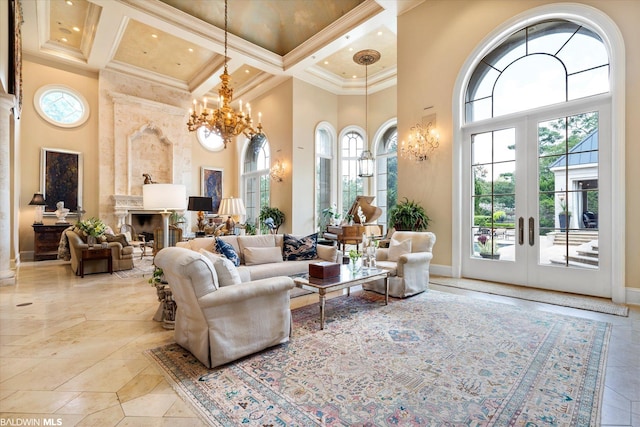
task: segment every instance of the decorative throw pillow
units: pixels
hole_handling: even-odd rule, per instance
[[[243,254],[244,256],[245,266],[262,264],[283,262],[282,253],[280,247],[274,246],[272,247],[248,247],[244,249]]]
[[[82,240],[85,244],[87,241],[87,237],[88,237],[79,227],[75,226],[74,226],[73,230]]]
[[[398,241],[394,239],[391,239],[390,244],[388,250],[388,260],[391,261],[397,262],[400,257],[401,256],[408,253],[411,253],[412,245],[412,239],[407,239],[403,241]]]
[[[241,283],[241,279],[238,270],[230,260],[218,254],[215,254],[205,249],[200,249],[199,252],[209,259],[213,264],[218,278],[219,286],[222,287]]]
[[[341,262],[341,260],[337,260],[338,246],[329,246],[320,244],[316,246],[318,258],[331,262]]]
[[[240,265],[240,259],[238,255],[231,244],[227,243],[220,239],[216,237],[216,251],[224,256],[232,262],[236,267]]]
[[[106,240],[108,242],[116,242],[120,243],[123,247],[130,246],[125,235],[123,234],[119,234],[115,235],[111,234],[105,234]]]
[[[297,238],[288,234],[284,234],[283,243],[283,256],[285,260],[309,260],[317,258],[317,233],[315,233],[301,238]]]

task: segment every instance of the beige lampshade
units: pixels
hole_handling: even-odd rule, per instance
[[[220,203],[218,214],[222,216],[225,215],[232,216],[236,216],[245,215],[246,213],[245,207],[243,201],[239,198],[223,198]]]
[[[186,209],[186,188],[184,185],[172,184],[148,184],[143,186],[143,205],[145,210],[161,210],[168,211],[172,210],[181,211]]]

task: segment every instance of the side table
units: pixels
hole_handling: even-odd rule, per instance
[[[99,260],[106,259],[108,262],[108,270],[110,274],[113,274],[113,268],[111,250],[110,248],[102,248],[98,247],[96,248],[82,249],[79,265],[79,270],[81,278],[85,277],[84,276],[84,262],[87,260]]]

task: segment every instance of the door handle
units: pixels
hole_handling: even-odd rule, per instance
[[[535,242],[534,231],[534,219],[535,218],[531,217],[529,219],[529,244],[530,246],[534,246]]]
[[[524,221],[523,217],[519,217],[518,222],[518,243],[519,245],[523,245],[524,241]]]

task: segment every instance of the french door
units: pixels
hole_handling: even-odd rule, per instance
[[[608,101],[595,99],[589,101],[567,103],[555,108],[544,108],[524,115],[518,114],[467,126],[464,130],[463,163],[462,276],[467,277],[602,297],[611,297],[610,271],[611,267],[611,226],[610,157],[610,114]]]

